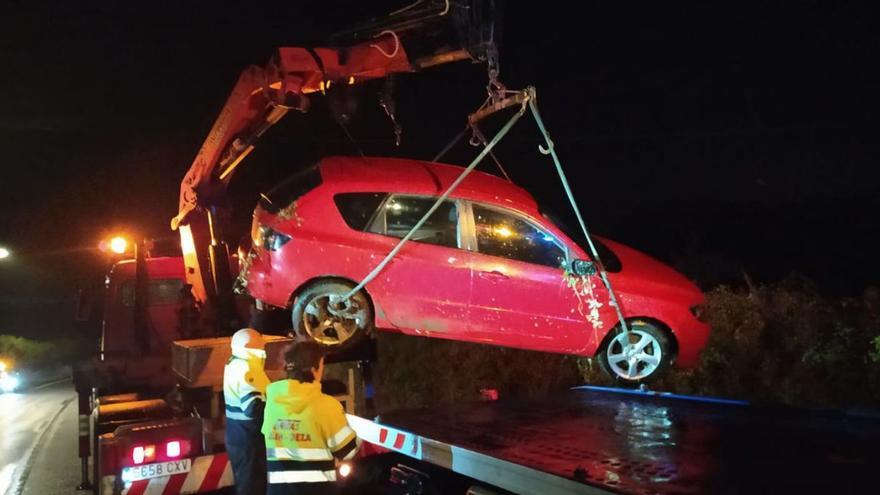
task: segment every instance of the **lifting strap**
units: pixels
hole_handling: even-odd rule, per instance
[[[475,112],[468,117],[468,124],[433,160],[438,160],[450,150],[462,138],[469,128],[475,130],[479,121],[499,111],[518,105],[520,108],[487,144],[483,138],[484,148],[435,202],[432,206],[374,269],[356,286],[344,295],[335,298],[331,296],[331,304],[344,304],[355,294],[376,278],[392,259],[459,185],[492,150],[509,131],[525,112],[528,106],[544,139],[546,147],[539,145],[540,153],[551,156],[561,182],[583,233],[588,243],[592,256],[597,262],[601,279],[608,292],[610,305],[615,309],[622,333],[627,334],[629,330],[624,315],[596,248],[592,240],[565,174],[553,143],[537,108],[535,87],[529,86],[525,90],[517,91],[501,90],[502,98],[491,97]],[[483,134],[475,134],[479,138]]]
[[[555,147],[544,124],[537,107],[535,90],[531,86],[528,90],[532,90],[532,96],[529,100],[528,104],[537,125],[548,147],[539,146],[539,150],[542,154],[551,156],[566,194],[589,246],[592,255],[597,262],[600,276],[608,292],[610,304],[616,311],[622,332],[628,334],[629,330],[619,303],[609,280],[605,269],[589,233],[564,172],[559,158],[555,151]]]
[[[374,269],[355,287],[336,301],[331,297],[331,303],[336,304],[347,301],[376,277],[411,238],[459,185],[491,151],[510,130],[526,111],[526,100],[521,103],[520,108],[483,149],[462,172],[458,177],[435,202],[432,206]]]

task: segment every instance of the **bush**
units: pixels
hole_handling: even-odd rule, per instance
[[[28,339],[23,337],[8,335],[0,335],[0,359],[10,360],[16,368],[30,368],[69,363],[77,350],[77,346],[75,342],[63,339],[51,341],[41,341]]]
[[[866,300],[831,299],[821,296],[809,281],[796,276],[775,285],[755,285],[748,281],[744,289],[719,286],[706,294],[712,334],[695,370],[675,370],[651,387],[670,391],[817,407],[880,406],[880,367],[876,362],[880,352],[880,314],[875,306]]]
[[[379,332],[377,338],[379,360],[375,372],[376,402],[380,413],[403,408],[429,407],[441,404],[480,400],[480,390],[487,388],[496,389],[502,399],[538,397],[578,384],[580,380],[576,357],[496,347],[485,345],[408,336]]]
[[[822,296],[808,280],[795,276],[774,285],[756,285],[747,279],[744,287],[719,286],[707,292],[707,309],[713,331],[697,367],[690,370],[674,369],[649,387],[656,390],[818,407],[880,406],[880,298],[872,288],[863,299],[830,299]],[[401,408],[428,407],[438,404],[478,400],[482,388],[498,388],[501,398],[537,397],[580,383],[615,385],[614,381],[603,374],[594,359],[573,357],[418,337],[410,337],[380,332],[378,338],[379,362],[375,380],[378,405],[385,411]]]

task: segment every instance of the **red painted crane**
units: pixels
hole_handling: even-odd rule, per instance
[[[250,66],[243,72],[181,184],[178,213],[171,221],[172,228],[180,231],[188,283],[192,284],[194,296],[223,321],[228,321],[233,307],[228,247],[223,240],[223,198],[231,178],[261,136],[290,110],[308,111],[310,97],[324,93],[331,85],[351,85],[397,73],[414,72],[438,65],[463,60],[488,63],[491,71],[496,65],[496,6],[493,0],[473,0],[453,2],[449,0],[419,0],[407,7],[334,36],[335,47],[280,47],[265,66]]]

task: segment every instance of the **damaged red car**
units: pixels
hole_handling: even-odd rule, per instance
[[[577,244],[541,212],[531,194],[502,178],[479,172],[471,173],[372,282],[343,305],[333,302],[363,279],[413,227],[464,169],[456,166],[402,159],[331,157],[281,183],[265,195],[255,210],[252,231],[252,244],[239,281],[256,300],[291,311],[294,330],[327,346],[346,346],[369,336],[374,329],[541,351],[597,357],[604,370],[624,381],[637,382],[658,376],[667,366],[693,366],[708,338],[709,326],[700,319],[704,296],[689,280],[669,267],[633,249],[607,239],[595,237],[599,255],[627,321],[630,332],[621,332],[618,317],[600,277],[589,269],[594,262],[585,247]]]

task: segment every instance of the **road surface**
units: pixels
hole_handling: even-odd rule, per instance
[[[70,380],[66,380],[11,394],[0,394],[0,477],[0,495],[61,495],[83,493],[75,490],[80,481],[80,466],[77,454],[77,412],[76,395]]]

